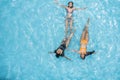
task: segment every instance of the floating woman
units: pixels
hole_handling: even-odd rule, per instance
[[[67,13],[67,15],[65,21],[65,37],[67,37],[68,33],[68,27],[70,24],[70,34],[72,32],[73,20],[73,19],[72,15],[74,10],[83,10],[87,8],[76,8],[74,7],[74,3],[72,1],[68,2],[68,6],[67,6],[60,4],[59,4],[58,0],[55,0],[56,4],[57,4],[62,7],[66,9]]]
[[[81,58],[84,59],[85,59],[85,57],[94,53],[96,52],[94,50],[90,52],[87,52],[87,46],[89,39],[88,28],[89,22],[89,18],[83,30],[82,35],[80,41],[80,47],[79,51],[75,50],[71,50],[74,52],[75,52],[79,53]]]
[[[69,35],[70,36],[64,39],[63,40],[58,48],[53,52],[48,52],[51,53],[55,53],[57,58],[61,57],[59,56],[64,57],[68,59],[71,60],[71,59],[65,56],[64,53],[65,50],[68,46],[70,42],[72,37],[73,37],[75,31],[74,31]]]

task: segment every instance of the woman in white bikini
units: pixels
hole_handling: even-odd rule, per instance
[[[68,33],[68,27],[70,24],[70,34],[72,31],[73,20],[72,15],[74,10],[83,10],[87,8],[76,8],[72,5],[74,4],[72,1],[68,2],[68,6],[63,5],[58,3],[58,0],[55,0],[55,3],[62,7],[66,9],[67,13],[65,21],[65,37],[67,37]]]

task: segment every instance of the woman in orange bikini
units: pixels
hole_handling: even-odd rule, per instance
[[[65,21],[65,37],[69,36],[68,35],[68,27],[70,24],[70,34],[72,32],[73,18],[72,16],[73,12],[73,11],[78,10],[83,10],[87,8],[76,8],[74,7],[74,3],[72,1],[68,2],[68,6],[67,6],[60,4],[59,4],[58,0],[55,0],[55,3],[62,7],[66,9],[67,13]]]
[[[85,57],[94,53],[95,51],[94,50],[90,52],[87,52],[87,45],[89,40],[88,27],[89,23],[89,19],[88,18],[87,24],[86,24],[81,37],[80,42],[80,47],[79,51],[73,50],[71,51],[79,53],[81,58],[84,59],[85,59]]]

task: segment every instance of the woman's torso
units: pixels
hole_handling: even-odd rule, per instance
[[[69,7],[66,9],[67,13],[67,18],[72,18],[73,10],[73,8],[69,8]]]

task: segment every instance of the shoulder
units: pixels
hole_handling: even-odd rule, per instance
[[[69,9],[69,7],[67,6],[64,7],[67,9]]]
[[[73,6],[72,10],[76,10],[75,6],[74,8]]]

